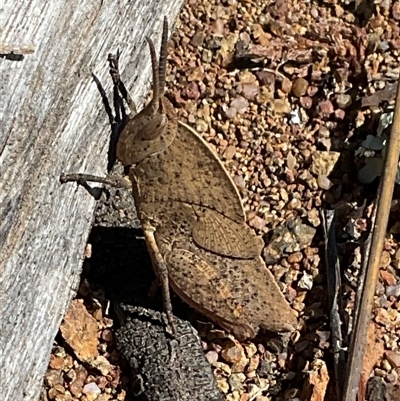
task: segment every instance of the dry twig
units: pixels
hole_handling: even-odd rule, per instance
[[[372,235],[371,246],[367,266],[367,270],[364,284],[361,295],[352,338],[350,346],[346,378],[342,401],[354,401],[357,394],[367,338],[367,332],[368,326],[371,316],[375,291],[379,272],[380,261],[386,232],[398,165],[400,149],[400,85],[398,85],[396,99],[396,103],[392,128],[387,149],[383,172],[378,192],[375,209],[372,218]]]

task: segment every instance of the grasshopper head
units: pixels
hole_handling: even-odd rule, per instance
[[[154,45],[151,39],[146,38],[149,44],[151,56],[153,77],[153,97],[149,104],[138,114],[128,121],[120,136],[117,146],[117,158],[126,166],[138,163],[147,157],[161,152],[167,148],[172,142],[176,134],[178,124],[176,114],[172,105],[164,96],[166,67],[168,36],[168,24],[165,18],[164,22],[159,64],[157,60]]]

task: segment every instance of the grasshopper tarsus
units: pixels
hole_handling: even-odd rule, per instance
[[[118,84],[120,83],[119,66],[119,55],[120,57],[119,50],[118,50],[116,55],[110,53],[108,56],[107,61],[108,59],[110,69],[109,70],[111,76],[114,84]]]
[[[175,339],[178,335],[177,326],[176,328],[175,318],[172,312],[172,310],[170,311],[164,309],[167,317],[168,324],[171,329],[173,337],[175,337]]]
[[[171,328],[173,336],[177,336],[177,330],[174,318],[172,305],[171,300],[170,290],[168,276],[168,271],[165,265],[163,267],[159,266],[159,270],[163,270],[160,273],[160,279],[162,288],[163,298],[163,308],[166,314],[169,327]],[[165,267],[165,270],[162,268]]]
[[[153,282],[149,290],[149,296],[154,297],[156,293],[160,286],[162,287],[163,299],[163,310],[166,316],[168,329],[169,327],[174,338],[177,336],[177,329],[175,321],[175,317],[173,314],[172,304],[170,300],[169,287],[169,280],[167,281],[163,280],[162,275],[157,273],[157,277]],[[168,286],[166,289],[165,285]],[[166,290],[168,295],[166,295]]]

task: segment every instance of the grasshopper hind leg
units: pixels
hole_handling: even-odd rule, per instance
[[[172,310],[172,306],[171,299],[169,283],[168,270],[167,266],[161,253],[156,242],[154,235],[154,229],[151,227],[143,227],[143,229],[146,241],[157,277],[161,285],[162,290],[164,307],[164,311],[167,317],[168,323],[171,329],[174,336],[177,336],[177,331]]]
[[[187,303],[204,314],[217,323],[226,330],[233,333],[237,338],[242,339],[252,338],[256,335],[256,331],[250,326],[246,320],[246,312],[236,298],[229,283],[223,277],[216,267],[205,258],[186,249],[174,248],[164,256],[169,266],[169,276],[172,288]]]

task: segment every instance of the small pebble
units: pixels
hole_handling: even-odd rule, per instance
[[[213,365],[217,362],[218,358],[218,353],[215,351],[208,351],[205,355],[208,361],[211,365]]]
[[[89,395],[90,394],[100,394],[101,392],[100,388],[99,388],[95,382],[93,382],[86,384],[83,388],[82,393],[85,394]]]
[[[257,348],[255,344],[253,343],[247,343],[242,346],[244,347],[247,357],[249,358],[253,357],[257,352]]]
[[[391,366],[396,369],[400,367],[400,351],[391,351],[389,350],[385,352],[386,356],[386,357]]]
[[[236,113],[242,114],[246,112],[249,106],[249,103],[247,99],[241,96],[238,96],[231,102],[230,107],[236,110],[238,112]]]
[[[319,188],[324,189],[322,190],[327,190],[331,188],[333,184],[332,183],[328,178],[327,176],[323,175],[319,175],[318,178],[318,184]]]
[[[335,111],[332,103],[330,100],[327,100],[319,102],[318,107],[320,111],[320,112],[324,117],[327,116],[331,115]]]
[[[292,91],[293,95],[299,98],[307,93],[307,91],[309,84],[307,80],[303,78],[297,78],[294,82],[292,87]]]
[[[228,160],[231,160],[234,156],[236,152],[236,147],[231,145],[230,146],[229,145],[223,154],[223,157]]]
[[[227,394],[229,390],[229,385],[227,379],[223,377],[217,377],[216,380],[218,388],[225,394]]]
[[[313,103],[313,101],[311,97],[307,96],[303,96],[301,97],[300,98],[300,103],[303,108],[308,110],[309,109],[312,107]]]
[[[247,367],[247,371],[248,373],[256,371],[259,365],[260,361],[260,355],[253,355],[250,359],[250,361]]]
[[[232,390],[242,390],[243,388],[243,383],[245,382],[246,378],[246,376],[242,373],[234,373],[229,377],[228,381]]]
[[[352,103],[352,99],[350,95],[344,93],[342,94],[337,95],[336,100],[336,102],[339,108],[344,109],[348,108]]]

